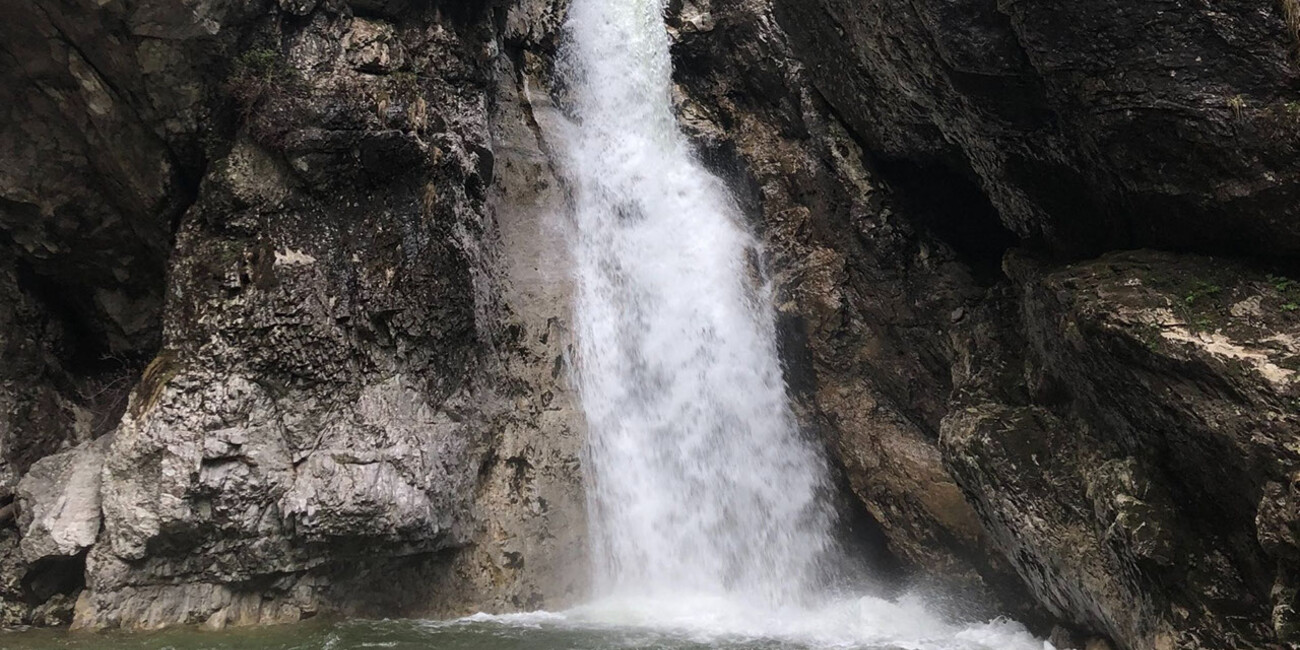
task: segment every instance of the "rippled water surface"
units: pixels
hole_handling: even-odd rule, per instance
[[[890,602],[873,598],[843,600],[818,610],[792,610],[755,615],[723,602],[684,601],[658,603],[652,608],[609,601],[560,613],[543,612],[500,616],[477,615],[453,621],[319,622],[288,626],[208,632],[190,629],[152,633],[74,634],[46,631],[0,632],[0,650],[356,650],[374,648],[413,650],[814,650],[845,649],[874,650],[1051,650],[1051,646],[1034,638],[1015,622],[997,621],[971,625],[956,625],[934,618],[920,602]]]

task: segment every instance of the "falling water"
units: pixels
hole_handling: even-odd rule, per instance
[[[488,618],[513,624],[628,625],[684,631],[696,639],[782,638],[802,645],[943,649],[1049,649],[1013,623],[1003,621],[967,626],[946,623],[914,596],[891,602],[867,595],[829,594],[824,578],[833,568],[832,515],[825,502],[827,467],[817,447],[801,435],[789,407],[778,356],[771,290],[762,271],[762,249],[723,183],[701,166],[672,113],[670,44],[663,21],[664,0],[572,0],[567,59],[576,101],[576,124],[567,138],[566,166],[574,187],[576,206],[571,238],[576,284],[577,378],[589,429],[587,467],[597,601],[565,613]]]
[[[825,473],[820,455],[799,435],[788,406],[778,358],[770,291],[759,267],[761,249],[722,183],[700,166],[676,122],[670,103],[671,66],[661,0],[576,0],[571,9],[572,46],[582,77],[578,108],[581,125],[572,151],[577,190],[575,251],[578,291],[576,311],[579,383],[590,431],[589,461],[597,578],[602,589],[615,594],[740,594],[779,605],[810,589],[816,566],[829,546],[828,517],[819,499]]]

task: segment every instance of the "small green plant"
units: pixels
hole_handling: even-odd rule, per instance
[[[289,72],[277,50],[262,47],[244,51],[234,59],[227,85],[232,96],[240,105],[246,116],[251,113],[259,102],[273,92],[281,90],[290,82]]]
[[[1283,108],[1287,118],[1294,122],[1300,122],[1300,102],[1294,101],[1289,101],[1283,104]]]
[[[1243,119],[1243,113],[1247,104],[1245,98],[1240,94],[1232,97],[1227,100],[1227,105],[1232,111],[1235,118],[1239,120]]]
[[[269,48],[255,48],[242,53],[236,58],[235,67],[238,72],[248,73],[266,78],[273,75],[279,64],[279,53]]]
[[[1184,303],[1189,307],[1194,305],[1199,301],[1204,298],[1210,297],[1221,293],[1222,288],[1216,284],[1200,281],[1184,297]]]
[[[1282,305],[1281,309],[1284,311],[1291,312],[1295,311],[1300,310],[1300,303],[1294,302],[1289,302]]]
[[[1137,331],[1138,337],[1146,349],[1153,351],[1157,349],[1162,337],[1162,328],[1154,322],[1140,326]]]
[[[1287,293],[1298,285],[1294,280],[1282,276],[1268,275],[1266,279],[1275,289],[1278,293]]]

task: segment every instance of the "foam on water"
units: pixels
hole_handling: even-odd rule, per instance
[[[575,630],[603,634],[640,629],[651,636],[608,636],[625,639],[622,647],[657,647],[655,639],[673,639],[716,647],[750,647],[764,643],[815,650],[846,648],[885,648],[905,650],[1051,650],[1051,645],[1033,636],[1018,623],[1002,619],[976,624],[953,624],[931,613],[920,598],[906,597],[894,602],[872,597],[838,600],[818,609],[792,607],[767,611],[748,609],[727,598],[689,597],[664,600],[620,599],[603,600],[560,613],[540,612],[499,615],[479,614],[459,620],[436,624],[445,626],[489,624],[511,628]]]

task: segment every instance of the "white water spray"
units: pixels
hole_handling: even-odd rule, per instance
[[[597,602],[562,614],[523,615],[558,625],[653,627],[701,640],[745,638],[787,639],[800,645],[952,649],[1050,649],[1014,623],[1001,622],[965,627],[942,622],[916,600],[890,602],[871,597],[834,597],[822,583],[832,545],[832,516],[822,498],[828,469],[818,450],[800,434],[789,407],[780,368],[771,296],[760,267],[761,248],[723,184],[700,165],[672,113],[669,43],[663,20],[664,0],[573,0],[568,23],[578,123],[567,141],[567,165],[577,200],[572,238],[576,286],[577,377],[589,431],[587,467]]]
[[[655,596],[740,594],[776,605],[798,598],[811,587],[817,563],[829,546],[829,518],[819,500],[825,470],[819,454],[799,435],[788,407],[776,346],[772,304],[758,266],[760,249],[722,183],[701,167],[675,121],[670,102],[671,65],[660,0],[576,0],[571,9],[572,48],[583,77],[578,102],[580,125],[572,152],[577,198],[574,246],[578,291],[576,310],[579,385],[590,431],[588,459],[598,584],[606,593]]]

